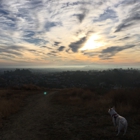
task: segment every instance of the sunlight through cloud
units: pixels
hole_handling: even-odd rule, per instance
[[[97,35],[92,35],[87,41],[85,44],[80,50],[92,50],[100,47],[104,45],[104,43],[102,42],[97,41],[101,38]]]

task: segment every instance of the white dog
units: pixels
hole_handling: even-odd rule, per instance
[[[125,132],[126,134],[128,124],[126,119],[118,114],[115,110],[114,106],[113,108],[109,109],[108,112],[110,115],[111,115],[114,126],[117,126],[117,131],[118,129],[117,137],[122,129],[124,132],[123,136],[124,134],[125,136]]]

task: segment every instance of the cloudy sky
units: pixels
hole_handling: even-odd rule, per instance
[[[12,67],[25,66],[29,67],[66,66],[71,66],[92,65],[96,64],[101,65],[121,65],[140,66],[140,0],[0,0],[0,67]]]

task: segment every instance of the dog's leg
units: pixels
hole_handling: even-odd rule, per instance
[[[121,128],[120,129],[120,124],[118,127],[118,132],[116,136],[118,136],[120,132]]]
[[[112,117],[113,125],[116,126],[115,119],[113,118]]]
[[[115,127],[115,132],[119,131],[118,130],[118,125],[117,127],[115,120],[116,122],[115,118],[111,119],[113,120],[113,124]]]
[[[127,125],[125,125],[124,132],[123,136],[124,134],[125,136],[127,129]]]

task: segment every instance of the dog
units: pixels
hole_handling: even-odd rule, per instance
[[[115,107],[113,107],[109,109],[108,112],[110,115],[111,115],[114,126],[118,127],[117,128],[117,132],[118,130],[117,137],[122,129],[124,132],[123,136],[124,135],[126,134],[128,124],[126,119],[118,114],[115,110]]]

